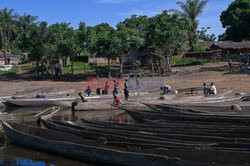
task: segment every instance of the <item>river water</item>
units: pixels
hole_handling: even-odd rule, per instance
[[[0,139],[0,165],[17,166],[15,165],[22,166],[98,166],[85,163],[68,159],[63,157],[58,156],[29,149],[18,147],[12,144],[7,144],[6,141]],[[222,165],[226,164],[246,164],[250,163],[250,159],[247,153],[237,153],[207,152],[196,152],[190,151],[172,150],[167,151],[163,154],[170,157],[178,157],[186,160],[200,162],[216,162],[222,164]],[[123,123],[135,123],[127,114],[120,111],[115,110],[89,111],[80,111],[72,113],[70,109],[66,110],[60,110],[58,114],[53,118],[55,120],[72,121],[76,123],[81,123],[80,117],[81,118],[92,120],[111,121],[115,121],[119,120]],[[28,108],[9,108],[1,112],[0,113],[0,119],[5,120],[18,121],[16,122],[26,123],[24,120],[26,116],[31,116],[47,108]],[[36,122],[32,122],[34,123],[29,123],[29,125],[37,126]]]
[[[89,164],[72,160],[58,156],[29,149],[23,148],[10,144],[4,143],[4,139],[0,144],[0,165],[17,166],[15,165],[22,166],[80,166],[95,166]],[[103,121],[113,120],[114,121],[118,119],[124,121],[128,123],[133,123],[132,119],[127,115],[117,111],[118,110],[94,111],[85,111],[72,113],[71,109],[60,110],[60,112],[53,118],[56,120],[73,121],[77,123],[81,122],[80,118],[84,118],[94,120],[105,120]],[[31,116],[37,113],[46,109],[47,108],[34,107],[30,108],[26,107],[12,108],[11,107],[4,110],[0,111],[0,120],[7,120],[25,123],[24,117]],[[31,123],[28,124],[36,126],[35,122]]]

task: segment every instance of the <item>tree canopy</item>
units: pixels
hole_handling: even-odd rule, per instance
[[[225,33],[219,36],[219,40],[231,40],[237,42],[244,40],[250,40],[250,0],[236,0],[232,3],[231,3],[227,9],[221,13],[220,19],[222,24],[223,28],[227,28],[226,29]]]
[[[150,22],[147,30],[146,39],[148,43],[154,47],[155,47],[156,51],[156,56],[160,57],[161,59],[160,64],[161,62],[161,70],[165,73],[170,70],[172,57],[174,54],[181,53],[184,49],[185,48],[184,43],[187,39],[187,35],[186,30],[187,26],[187,21],[184,17],[180,17],[180,16],[176,14],[172,15],[169,15],[167,11],[162,11],[164,12],[154,17],[150,18]]]
[[[205,7],[209,0],[186,0],[186,2],[185,3],[180,1],[176,2],[180,7],[181,7],[182,11],[174,9],[171,10],[171,11],[183,16],[187,17],[188,21],[189,21],[190,27],[187,28],[188,32],[188,38],[192,51],[194,51],[199,38],[197,33],[197,29],[199,24],[199,22],[196,18],[202,14]]]
[[[172,56],[181,53],[185,48],[184,43],[188,38],[194,48],[199,36],[201,40],[214,40],[214,35],[210,36],[206,34],[207,29],[203,29],[197,33],[198,22],[197,18],[202,12],[208,0],[187,0],[186,4],[182,2],[177,2],[182,8],[183,12],[175,10],[175,14],[171,14],[167,11],[163,11],[162,13],[152,17],[134,15],[117,24],[115,28],[106,23],[102,23],[94,26],[87,26],[84,22],[80,22],[78,28],[71,27],[70,23],[63,22],[61,23],[55,23],[50,25],[46,22],[36,22],[39,17],[26,14],[20,15],[13,10],[5,8],[0,11],[0,24],[1,48],[4,52],[17,50],[23,53],[29,54],[29,59],[36,61],[37,69],[37,73],[39,76],[39,66],[45,67],[48,74],[50,72],[53,78],[53,63],[59,59],[65,61],[70,58],[71,60],[72,78],[74,73],[74,61],[77,56],[87,55],[92,57],[101,56],[107,58],[108,62],[108,76],[111,76],[110,69],[110,61],[114,58],[118,58],[120,62],[120,77],[123,77],[123,64],[126,59],[134,60],[134,55],[139,49],[145,51],[152,47],[155,51],[151,57],[152,71],[157,70],[160,74],[170,71]],[[42,75],[44,70],[42,69]]]

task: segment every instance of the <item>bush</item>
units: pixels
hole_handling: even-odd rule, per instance
[[[197,46],[195,50],[195,52],[202,52],[207,50],[203,47],[204,46],[200,44],[200,45]]]
[[[196,65],[204,63],[217,63],[220,61],[216,60],[209,60],[205,59],[191,58],[187,58],[173,57],[172,61],[172,65],[173,64],[185,65],[183,64],[188,65]]]

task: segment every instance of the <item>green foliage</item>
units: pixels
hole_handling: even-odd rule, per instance
[[[27,65],[29,66],[21,66],[20,68],[22,72],[31,72],[35,71],[35,66],[31,65]]]
[[[7,71],[0,71],[0,74],[11,73],[18,73],[19,71],[18,67],[16,66],[14,66],[11,70]],[[1,66],[0,65],[0,67],[1,67]]]
[[[176,3],[181,6],[182,11],[176,10],[177,9],[172,9],[171,11],[184,16],[187,18],[188,18],[190,27],[186,29],[188,30],[188,38],[191,48],[192,46],[192,51],[194,51],[197,43],[198,41],[197,28],[199,24],[199,21],[195,19],[202,14],[205,7],[209,0],[186,0],[186,3],[179,1]]]
[[[163,110],[155,108],[150,108],[150,111],[155,112],[165,112]]]
[[[138,35],[137,37],[135,30],[125,27],[127,26],[123,23],[118,23],[117,26],[117,28],[115,32],[112,36],[112,52],[115,56],[119,58],[120,62],[120,77],[123,77],[123,72],[122,67],[125,56],[130,56],[138,50],[138,48],[142,46],[142,37],[141,39]]]
[[[185,58],[177,57],[173,57],[172,64],[187,65],[196,65],[206,63],[217,63],[220,61],[216,60],[209,60],[205,59],[191,58]]]
[[[137,65],[141,65],[141,61],[140,60],[136,60],[135,63]]]
[[[203,41],[215,41],[216,39],[215,34],[210,34],[212,35],[206,34],[206,33],[208,29],[212,29],[209,27],[206,28],[202,27],[203,28],[199,31],[198,29],[197,33],[198,32],[199,39]]]
[[[74,62],[74,71],[76,71],[78,73],[84,71],[84,70],[89,71],[95,71],[95,64],[83,65],[83,62]],[[67,73],[71,73],[71,69],[72,70],[71,66],[66,66],[63,68],[63,72],[64,74]],[[97,66],[97,71],[106,71],[110,68],[107,66]]]
[[[227,9],[221,13],[220,19],[223,27],[227,29],[226,30],[225,33],[219,36],[219,40],[230,40],[238,42],[244,40],[250,40],[250,1],[248,0],[235,0],[235,1],[231,3]]]
[[[145,38],[146,32],[146,27],[148,26],[149,22],[149,21],[148,17],[144,15],[145,16],[141,16],[133,15],[131,17],[124,20],[123,23],[125,26],[126,27],[133,30],[135,35],[142,38]]]
[[[178,54],[182,52],[185,48],[184,43],[187,39],[186,26],[187,28],[187,20],[184,18],[176,14],[172,15],[170,15],[166,12],[168,11],[164,11],[163,13],[151,18],[150,17],[150,22],[148,28],[147,27],[146,41],[151,45],[155,47],[156,49],[157,54],[162,58],[163,63],[162,70],[165,72],[170,69],[172,57],[174,54]]]
[[[202,52],[207,50],[202,46],[204,45],[200,44],[195,48],[195,52]]]

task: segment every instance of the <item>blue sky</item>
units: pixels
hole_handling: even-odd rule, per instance
[[[38,16],[40,21],[46,21],[51,24],[58,22],[71,22],[71,26],[77,29],[79,21],[84,21],[88,25],[96,25],[100,23],[105,22],[109,23],[113,28],[119,22],[129,17],[134,14],[140,15],[144,15],[153,16],[160,13],[164,10],[168,10],[173,8],[180,9],[178,5],[176,5],[176,0],[0,0],[0,8],[2,9],[5,7],[10,8],[8,9],[14,8],[16,13],[17,12],[21,14],[26,13]],[[199,17],[200,23],[199,27],[211,27],[211,29],[207,32],[216,34],[216,36],[224,32],[219,17],[222,11],[227,9],[228,5],[235,0],[210,0],[207,5],[203,14]]]

